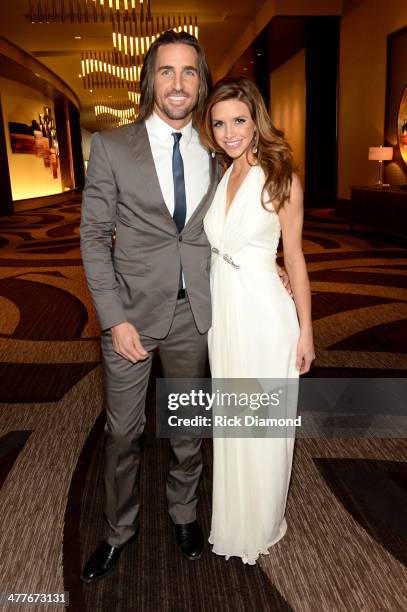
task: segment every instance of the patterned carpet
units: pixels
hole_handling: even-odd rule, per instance
[[[208,545],[200,563],[188,563],[178,554],[165,508],[164,483],[167,459],[167,442],[154,439],[154,385],[151,381],[141,480],[143,503],[140,538],[124,552],[117,573],[103,581],[84,588],[78,579],[82,562],[105,534],[101,512],[103,495],[102,472],[103,424],[100,353],[97,322],[88,295],[79,254],[79,199],[71,202],[0,218],[0,440],[1,592],[70,592],[70,610],[109,611],[184,611],[251,610],[308,612],[333,611],[397,612],[407,609],[407,444],[404,438],[321,438],[297,440],[287,513],[288,533],[255,567],[247,567],[235,558],[226,563],[211,553]],[[352,233],[327,210],[307,212],[304,245],[313,294],[313,314],[317,356],[311,377],[404,377],[407,369],[407,253],[398,242],[379,235]],[[204,472],[200,488],[200,520],[207,534],[210,516],[212,451],[209,439],[204,442]],[[51,606],[29,605],[26,609],[49,610]],[[160,374],[160,364],[156,359],[154,373]]]

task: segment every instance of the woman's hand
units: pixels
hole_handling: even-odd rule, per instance
[[[300,375],[307,373],[310,369],[312,362],[315,358],[315,353],[312,332],[312,330],[304,332],[301,332],[297,346],[296,367]]]

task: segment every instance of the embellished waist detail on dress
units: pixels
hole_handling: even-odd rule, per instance
[[[277,275],[276,258],[276,253],[252,247],[248,248],[246,247],[238,251],[238,253],[233,253],[233,258],[229,253],[222,251],[216,247],[212,246],[211,249],[214,259],[212,263],[219,258],[229,264],[232,268],[251,273],[273,273]]]
[[[231,256],[226,253],[220,253],[219,249],[215,248],[217,247],[212,247],[211,250],[213,254],[219,255],[228,263],[234,268],[236,269],[240,269],[240,265],[236,264],[233,260]]]

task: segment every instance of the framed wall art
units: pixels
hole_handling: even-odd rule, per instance
[[[405,164],[407,164],[407,87],[405,87],[401,100],[398,115],[398,142],[401,156]]]

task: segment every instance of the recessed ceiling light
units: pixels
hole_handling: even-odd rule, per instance
[[[247,71],[247,67],[243,67],[243,71]]]
[[[90,89],[89,92],[92,93],[93,93],[93,89]]]
[[[82,74],[78,74],[78,77],[81,78],[82,78]]]
[[[75,38],[73,39],[80,40],[82,39],[82,36],[78,35],[73,37]]]

